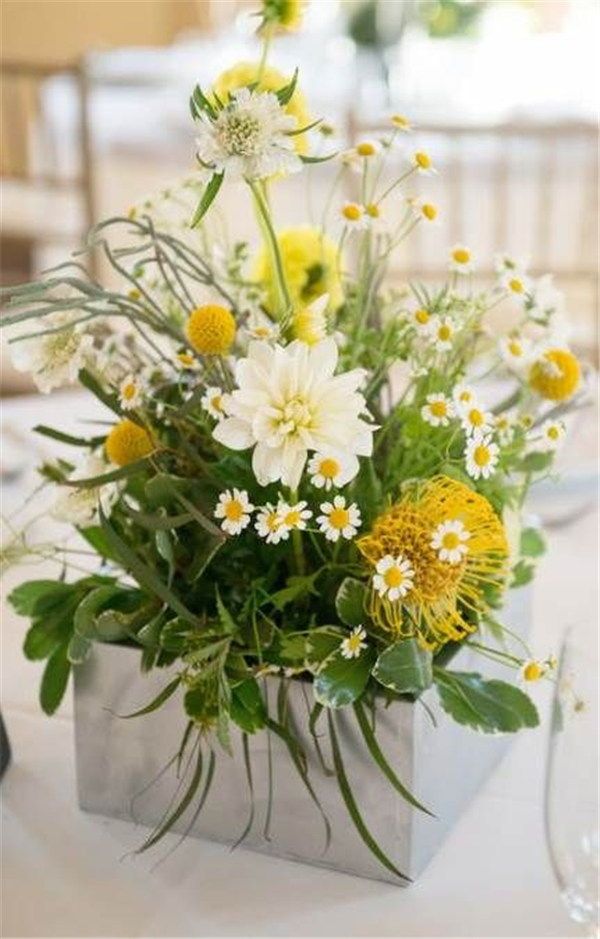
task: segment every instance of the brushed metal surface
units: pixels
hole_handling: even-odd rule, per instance
[[[335,719],[347,773],[365,821],[387,855],[413,880],[420,874],[448,832],[502,756],[510,742],[511,735],[483,735],[457,725],[442,712],[432,688],[422,698],[436,718],[435,727],[422,704],[399,702],[377,713],[377,737],[383,751],[400,778],[437,817],[429,817],[411,807],[397,795],[368,754],[351,710],[336,711]],[[88,811],[154,826],[161,818],[178,784],[171,768],[147,787],[177,750],[186,724],[179,692],[157,711],[128,721],[117,717],[145,704],[166,685],[172,669],[140,674],[138,650],[108,644],[95,647],[89,661],[75,669],[75,735],[79,805]],[[324,823],[291,762],[286,746],[274,735],[261,732],[249,738],[255,797],[255,818],[243,847],[365,877],[399,883],[367,850],[351,823],[334,778],[324,774],[306,725],[313,694],[309,683],[290,682],[289,712],[309,759],[309,776],[332,826],[331,844],[324,854]],[[217,760],[212,789],[202,812],[189,834],[231,844],[237,840],[249,817],[249,797],[240,733],[232,728],[232,758],[214,743]],[[527,589],[512,592],[501,619],[523,637],[529,632],[531,592]],[[452,668],[483,671],[486,676],[506,676],[506,670],[464,648],[453,661]],[[264,836],[268,799],[268,748],[270,744],[273,770],[273,799],[269,841]],[[326,763],[332,765],[324,714],[317,727]],[[267,678],[269,705],[273,709],[280,678]],[[184,832],[188,824],[185,815],[175,829]]]

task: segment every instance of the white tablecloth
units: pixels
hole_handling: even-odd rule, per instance
[[[549,689],[542,684],[532,690],[544,720],[541,729],[520,733],[506,759],[469,808],[418,883],[406,890],[252,853],[190,839],[163,864],[152,870],[163,851],[135,858],[126,855],[140,844],[142,833],[131,824],[82,814],[76,804],[71,697],[53,719],[40,713],[36,693],[42,664],[24,661],[20,649],[26,623],[3,607],[2,706],[13,749],[13,761],[2,783],[3,889],[2,936],[109,936],[113,937],[236,936],[556,937],[581,935],[565,914],[549,864],[544,838],[542,801]],[[534,598],[534,651],[542,657],[557,648],[558,636],[569,623],[595,623],[595,513],[588,513],[572,524],[552,532],[550,552],[540,563]],[[4,423],[23,431],[36,423],[55,423],[72,430],[77,412],[93,416],[88,399],[60,394],[49,399],[25,398],[4,405]],[[21,478],[5,488],[4,513],[8,513],[27,490]],[[9,571],[4,590],[23,579],[47,574],[44,566]],[[37,532],[47,539],[53,530],[44,522]]]

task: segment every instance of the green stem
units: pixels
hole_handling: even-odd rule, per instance
[[[290,314],[292,309],[292,304],[285,276],[281,254],[277,237],[271,219],[269,209],[259,185],[255,181],[246,180],[253,194],[259,217],[263,225],[263,230],[273,261],[281,303],[281,307],[278,318],[284,322]]]
[[[267,24],[263,30],[263,39],[261,56],[255,80],[259,87],[264,74],[269,50],[273,36],[273,24]]]
[[[296,571],[301,576],[305,574],[305,561],[303,549],[301,532],[298,528],[294,527],[292,531],[292,543],[293,547]],[[298,494],[297,490],[290,490],[289,500],[292,506],[296,505],[298,501]]]

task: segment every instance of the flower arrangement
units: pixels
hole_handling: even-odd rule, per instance
[[[44,464],[39,472],[55,493],[52,516],[70,525],[91,551],[95,562],[80,577],[68,544],[41,551],[24,532],[5,550],[10,560],[42,553],[57,560],[63,572],[54,580],[29,580],[11,592],[11,604],[32,622],[23,645],[26,657],[47,660],[40,691],[42,708],[52,714],[61,702],[71,669],[85,660],[95,642],[125,643],[140,648],[143,671],[175,665],[176,675],[138,714],[147,714],[177,693],[189,721],[179,753],[229,751],[232,728],[240,728],[246,750],[253,734],[274,733],[283,740],[313,799],[306,763],[283,706],[274,717],[265,703],[264,683],[276,676],[311,684],[310,732],[323,723],[329,733],[340,792],[361,837],[384,865],[403,876],[373,841],[348,784],[336,730],[336,709],[353,708],[373,763],[418,810],[423,808],[395,775],[380,748],[368,713],[436,686],[442,708],[455,720],[483,732],[513,732],[539,723],[524,684],[553,675],[553,656],[538,658],[502,624],[503,595],[530,580],[545,543],[538,529],[520,527],[519,516],[531,485],[549,473],[565,431],[564,416],[580,395],[581,365],[559,336],[561,297],[548,277],[533,279],[512,257],[497,257],[498,280],[486,290],[475,289],[471,249],[458,244],[449,251],[447,283],[439,287],[385,288],[389,256],[416,227],[436,222],[437,206],[410,196],[411,180],[435,170],[428,152],[414,151],[392,183],[380,182],[411,132],[408,119],[395,114],[386,137],[324,156],[298,83],[266,64],[271,39],[280,29],[297,27],[301,8],[291,0],[265,0],[260,25],[264,53],[260,64],[240,63],[191,95],[191,112],[198,129],[198,171],[191,180],[93,229],[88,246],[104,255],[118,286],[105,287],[89,277],[77,256],[33,284],[10,288],[8,323],[16,367],[29,371],[43,393],[77,380],[113,414],[110,429],[79,438],[43,425],[35,430],[72,448],[81,457]],[[269,193],[295,171],[320,172],[309,165],[327,160],[339,165],[321,225],[277,230]],[[222,185],[246,186],[256,213],[259,243],[254,247],[223,238],[216,206]],[[465,645],[506,666],[510,682],[452,669],[452,656]],[[489,309],[509,298],[520,310],[518,326],[499,338],[486,323]],[[196,773],[182,801],[143,847],[154,844],[202,789]],[[358,170],[361,199],[344,202],[339,186]]]

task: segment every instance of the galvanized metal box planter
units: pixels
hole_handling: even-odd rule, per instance
[[[397,795],[368,754],[351,709],[336,712],[336,725],[352,789],[368,826],[388,857],[413,880],[420,874],[462,812],[503,755],[510,742],[510,735],[486,735],[458,725],[441,711],[434,688],[421,699],[435,716],[435,727],[422,703],[398,702],[377,714],[377,737],[392,767],[417,798],[436,814],[434,819],[414,809]],[[75,727],[79,805],[87,811],[153,825],[160,820],[176,786],[169,771],[143,792],[177,750],[186,722],[177,694],[156,712],[129,721],[116,717],[150,700],[165,685],[165,670],[141,676],[138,651],[120,646],[96,646],[92,657],[75,671]],[[243,846],[262,852],[398,884],[398,879],[378,863],[360,839],[348,817],[335,778],[324,774],[307,727],[311,685],[295,680],[290,685],[289,705],[291,718],[307,752],[311,780],[331,824],[333,838],[325,854],[323,822],[294,767],[284,743],[263,731],[251,737],[251,757],[255,794],[255,819]],[[240,734],[232,733],[233,758],[219,752],[213,785],[206,803],[189,834],[234,844],[248,821],[248,787]],[[528,590],[511,593],[502,618],[511,629],[523,636],[529,631],[531,594]],[[452,668],[484,671],[487,676],[507,671],[463,648],[453,661]],[[268,799],[268,745],[271,749],[274,786],[269,841],[264,836]],[[274,702],[279,678],[268,678],[269,702]],[[322,742],[326,761],[332,765],[325,733]],[[187,829],[185,817],[176,830]]]

